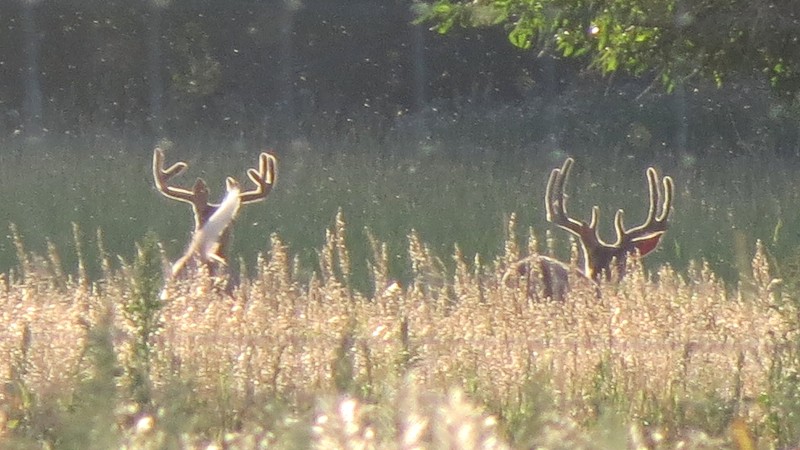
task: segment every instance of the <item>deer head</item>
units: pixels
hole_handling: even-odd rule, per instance
[[[206,182],[199,177],[191,188],[178,187],[170,184],[171,180],[184,172],[188,166],[186,162],[177,162],[165,169],[164,164],[164,151],[156,147],[153,157],[153,175],[156,188],[166,197],[191,204],[194,215],[193,237],[184,256],[173,265],[171,272],[173,277],[180,275],[185,269],[187,262],[195,258],[207,266],[212,274],[221,266],[227,265],[227,253],[231,232],[230,227],[241,205],[257,202],[266,198],[275,184],[277,160],[274,156],[265,152],[260,154],[258,169],[250,168],[246,173],[255,186],[252,190],[241,192],[237,182],[229,176],[226,181],[228,193],[221,204],[209,203],[209,192]]]
[[[561,168],[552,169],[547,186],[545,202],[547,220],[577,236],[580,245],[583,264],[583,275],[597,282],[603,274],[608,280],[612,273],[611,264],[615,264],[616,273],[620,276],[624,276],[627,258],[631,255],[645,256],[656,248],[667,227],[667,220],[670,213],[674,191],[673,179],[667,175],[660,181],[663,186],[663,203],[660,206],[662,195],[656,170],[651,167],[647,169],[646,174],[649,192],[649,207],[646,219],[641,225],[626,229],[623,221],[624,213],[622,209],[617,210],[614,219],[616,238],[614,242],[608,243],[600,238],[597,229],[599,218],[599,207],[593,206],[589,223],[570,217],[566,208],[566,197],[564,193],[567,178],[574,162],[573,158],[568,158]]]
[[[598,235],[599,207],[593,207],[589,223],[570,217],[567,211],[565,190],[567,178],[574,162],[573,158],[568,158],[561,168],[552,169],[547,185],[545,199],[547,220],[578,237],[583,268],[578,269],[552,258],[540,255],[532,255],[512,265],[503,276],[503,284],[510,287],[522,281],[528,298],[544,297],[562,301],[574,282],[579,282],[599,293],[597,283],[603,278],[609,280],[613,272],[619,277],[624,276],[628,257],[634,255],[644,256],[655,249],[666,230],[674,192],[673,180],[667,175],[660,181],[664,188],[662,193],[656,171],[651,167],[646,170],[649,193],[649,207],[646,219],[641,225],[626,229],[623,219],[625,214],[621,209],[617,211],[614,220],[616,238],[613,243],[604,242]]]

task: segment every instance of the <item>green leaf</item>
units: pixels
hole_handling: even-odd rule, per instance
[[[521,26],[518,24],[509,34],[509,39],[512,44],[517,47],[521,49],[528,49],[532,46],[532,42],[533,30],[532,30],[526,26]]]
[[[446,16],[451,14],[453,10],[453,6],[448,2],[438,3],[433,6],[433,13],[439,15]]]
[[[446,34],[451,30],[455,23],[455,18],[451,17],[442,22],[437,26],[435,27],[436,31],[440,34]]]
[[[576,58],[579,57],[580,57],[588,53],[589,49],[585,47],[581,47],[576,50],[572,56]]]

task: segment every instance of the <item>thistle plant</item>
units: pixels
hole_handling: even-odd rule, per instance
[[[159,297],[163,284],[163,274],[161,253],[157,237],[152,233],[148,233],[141,244],[137,244],[137,254],[133,265],[130,294],[126,296],[123,306],[123,312],[133,331],[133,356],[129,370],[131,387],[135,401],[141,406],[149,404],[151,399],[150,386],[150,376],[152,353],[152,341],[160,329],[160,311],[163,304]]]

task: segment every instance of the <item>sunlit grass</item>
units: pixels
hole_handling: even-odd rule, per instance
[[[348,284],[349,249],[340,240],[350,229],[343,214],[331,221],[329,236],[319,247],[319,269],[310,280],[297,271],[287,247],[273,234],[264,255],[233,295],[214,291],[204,276],[168,284],[164,302],[156,302],[160,255],[152,241],[143,241],[133,264],[107,273],[92,286],[58,275],[32,258],[3,285],[1,350],[10,357],[0,364],[3,389],[0,442],[25,448],[39,444],[53,446],[203,447],[212,443],[233,448],[415,448],[697,448],[728,448],[737,437],[728,428],[740,422],[745,441],[767,447],[792,443],[800,436],[794,417],[798,410],[796,307],[776,290],[762,248],[748,249],[748,288],[731,292],[707,267],[695,266],[682,278],[669,268],[661,268],[655,282],[636,267],[620,286],[604,286],[599,300],[593,290],[573,292],[566,302],[531,303],[522,293],[499,285],[501,271],[511,254],[480,265],[455,253],[453,275],[441,274],[437,258],[417,235],[409,235],[403,257],[413,268],[410,282],[388,287],[387,256],[378,251],[370,258],[374,289],[361,293]]]

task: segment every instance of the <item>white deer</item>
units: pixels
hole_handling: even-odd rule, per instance
[[[172,179],[185,171],[188,166],[184,161],[175,163],[168,168],[164,168],[164,152],[159,148],[155,148],[153,159],[153,175],[156,188],[166,197],[191,204],[194,214],[194,227],[191,241],[183,256],[173,264],[170,273],[172,278],[182,276],[193,262],[205,265],[210,275],[219,275],[228,264],[227,253],[231,238],[231,228],[241,205],[257,202],[267,198],[276,181],[277,163],[275,156],[265,152],[259,155],[259,169],[251,168],[246,172],[256,187],[252,190],[241,192],[239,184],[231,177],[226,178],[227,194],[220,204],[209,203],[209,193],[207,185],[203,179],[198,178],[191,189],[178,187],[168,184]]]

